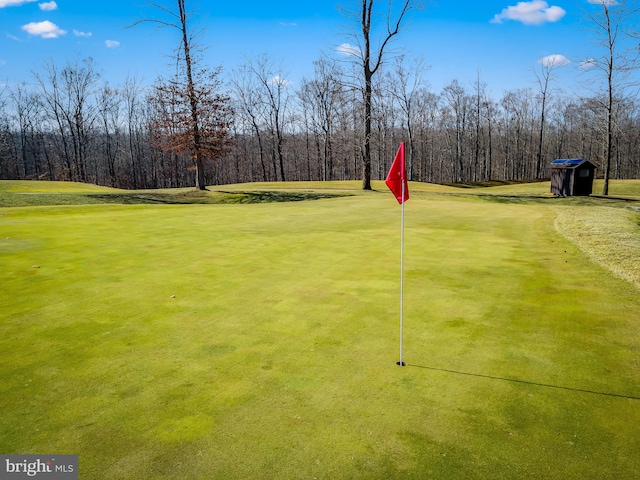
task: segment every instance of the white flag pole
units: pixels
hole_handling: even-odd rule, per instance
[[[401,254],[400,277],[400,359],[397,365],[401,366],[405,366],[403,359],[403,299],[404,267],[404,235],[405,213],[405,183],[406,181],[403,177],[402,182],[402,198],[401,207],[402,211],[401,216],[402,217],[401,224]]]

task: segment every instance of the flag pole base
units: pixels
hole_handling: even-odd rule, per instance
[[[399,366],[406,366],[406,363],[401,361],[395,363]]]

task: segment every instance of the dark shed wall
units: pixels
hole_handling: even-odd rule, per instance
[[[572,171],[564,169],[552,169],[551,174],[551,193],[555,195],[563,196],[567,196],[571,195],[571,175]]]
[[[572,194],[578,196],[586,196],[592,194],[593,183],[595,172],[595,168],[589,164],[586,164],[574,170],[573,192]]]

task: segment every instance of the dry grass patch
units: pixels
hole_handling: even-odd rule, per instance
[[[607,207],[555,207],[558,214],[555,223],[556,228],[562,235],[580,248],[596,262],[616,275],[632,283],[640,289],[640,264],[637,260],[640,256],[640,215],[635,210]]]

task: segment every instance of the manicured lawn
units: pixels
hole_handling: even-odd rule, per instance
[[[174,205],[134,205],[104,204],[0,208],[0,451],[4,453],[79,453],[81,479],[353,478],[556,479],[634,478],[640,470],[640,296],[637,288],[598,265],[555,229],[559,209],[589,208],[562,200],[488,201],[468,190],[415,184],[406,212],[404,367],[398,367],[399,206],[379,182],[372,193],[359,192],[357,181],[337,185],[299,184],[304,192],[347,192],[353,196],[286,203]],[[260,188],[277,190],[277,185],[220,187],[211,192]],[[509,185],[498,195],[538,195]]]

